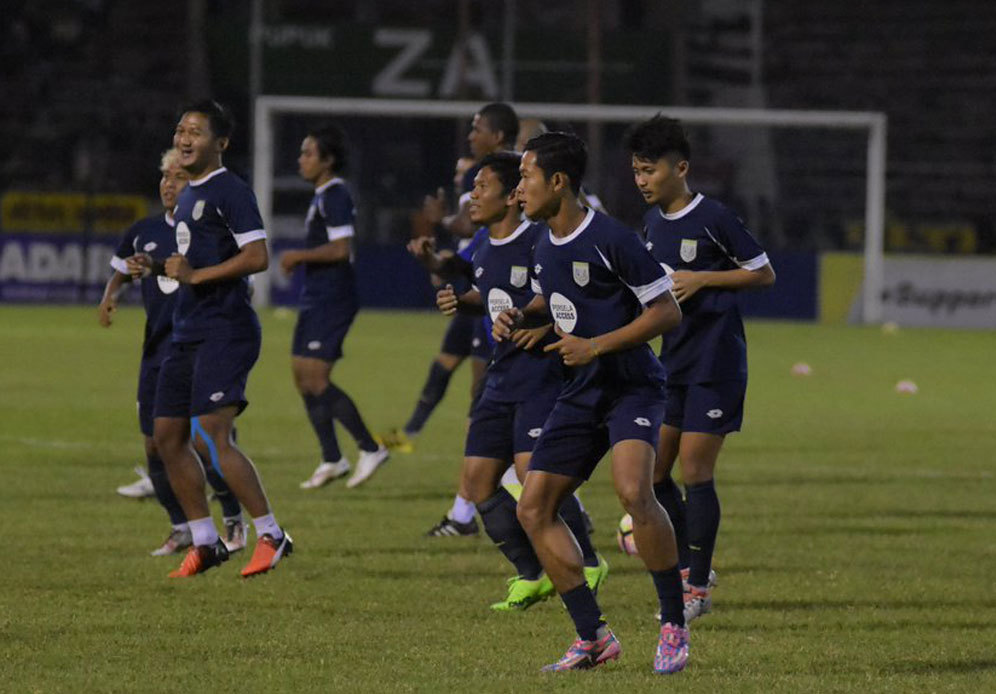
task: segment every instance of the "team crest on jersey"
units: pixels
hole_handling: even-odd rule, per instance
[[[680,256],[683,261],[690,262],[696,258],[697,254],[697,239],[681,239]]]
[[[176,225],[176,240],[178,253],[185,255],[191,243],[191,233],[189,228],[185,222],[181,221]]]
[[[575,261],[572,264],[573,276],[574,280],[578,285],[583,287],[587,285],[590,279],[589,265],[587,262]]]
[[[528,269],[524,266],[516,266],[512,265],[510,272],[510,282],[512,286],[519,288],[524,287],[528,278]]]
[[[205,200],[198,200],[195,204],[192,211],[192,218],[195,220],[199,220],[203,215],[205,204]]]
[[[152,241],[150,241],[143,246],[143,250],[147,252],[151,252],[157,248],[157,246],[156,242]]]

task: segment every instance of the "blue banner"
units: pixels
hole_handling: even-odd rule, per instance
[[[27,233],[23,234],[0,233],[0,302],[83,302],[94,303],[100,300],[105,283],[113,271],[108,264],[116,246],[116,239],[104,236],[87,239],[81,235]]]

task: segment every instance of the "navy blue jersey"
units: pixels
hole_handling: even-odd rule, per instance
[[[638,235],[617,220],[589,209],[583,221],[569,236],[557,239],[550,233],[540,235],[536,245],[532,270],[532,290],[543,295],[553,319],[562,331],[581,337],[591,338],[613,331],[633,321],[642,311],[643,307],[671,290],[672,283],[660,266],[646,250]],[[662,387],[665,380],[664,370],[648,345],[644,344],[630,349],[601,356],[583,367],[565,368],[567,382],[561,397],[597,398],[599,388],[616,389],[644,385]]]
[[[143,358],[165,357],[165,349],[169,342],[172,330],[174,305],[179,284],[176,280],[161,276],[150,276],[141,280],[141,293],[146,316],[143,345]],[[118,246],[110,263],[115,270],[123,274],[128,274],[126,259],[138,253],[146,253],[157,261],[163,261],[176,252],[174,221],[167,214],[157,214],[138,221],[127,230]]]
[[[534,297],[529,277],[529,269],[533,262],[533,253],[537,240],[548,232],[546,225],[523,221],[510,236],[503,239],[486,238],[473,255],[475,286],[480,293],[486,310],[485,325],[490,336],[493,320],[503,311],[514,307],[523,309]],[[545,387],[563,381],[560,358],[543,353],[542,348],[557,338],[545,340],[531,350],[521,350],[508,340],[496,344],[487,374],[485,397],[500,402],[524,402]]]
[[[758,270],[769,262],[763,249],[737,216],[720,203],[699,194],[680,212],[666,214],[657,206],[645,215],[646,247],[668,273],[679,270],[698,271],[723,271],[739,268]],[[705,287],[682,304],[683,320],[677,329],[664,335],[660,358],[666,369],[669,383],[684,384],[747,379],[747,367],[745,335],[735,290]]]
[[[354,207],[350,192],[341,178],[334,178],[316,189],[315,194],[308,211],[306,221],[306,247],[312,249],[334,241],[352,238],[354,234]],[[351,255],[348,259],[335,263],[305,263],[305,281],[301,299],[304,306],[333,303],[347,313],[355,312],[358,303],[355,276]]]
[[[190,181],[180,194],[175,212],[177,250],[186,257],[194,269],[217,265],[235,256],[244,245],[267,238],[254,194],[245,182],[223,167],[197,181]],[[242,278],[199,285],[181,285],[174,314],[174,342],[194,342],[214,336],[249,336],[258,334],[259,323],[250,301],[249,278]]]

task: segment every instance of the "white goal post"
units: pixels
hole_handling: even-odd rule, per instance
[[[867,154],[862,319],[863,323],[880,323],[882,316],[887,116],[879,112],[750,109],[514,102],[518,116],[552,120],[594,122],[637,122],[661,113],[692,125],[731,125],[757,127],[843,129],[867,132]],[[434,101],[391,99],[305,97],[265,95],[257,97],[254,105],[253,164],[254,188],[265,225],[271,222],[274,167],[274,117],[281,114],[312,114],[385,117],[467,118],[481,107],[482,102],[464,101]],[[257,277],[256,304],[264,307],[269,301],[269,275],[263,273]]]

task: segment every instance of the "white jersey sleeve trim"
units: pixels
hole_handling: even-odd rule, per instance
[[[743,262],[737,261],[740,268],[751,271],[756,271],[769,264],[769,259],[766,253],[762,253],[754,258]]]
[[[637,287],[627,285],[629,287],[641,304],[646,305],[655,299],[667,292],[672,290],[673,286],[673,280],[668,276],[664,276],[649,284]]]
[[[354,236],[354,228],[352,224],[345,225],[337,226],[331,227],[333,226],[326,227],[327,231],[328,239],[330,242],[352,237]]]
[[[232,233],[237,245],[240,249],[249,243],[266,238],[265,230],[262,229],[258,229],[242,233]]]
[[[110,265],[113,269],[122,274],[129,274],[127,266],[126,260],[121,258],[117,256],[112,256],[110,261]]]
[[[535,279],[531,279],[531,288],[534,294],[541,295],[542,291],[541,285],[539,281]]]

